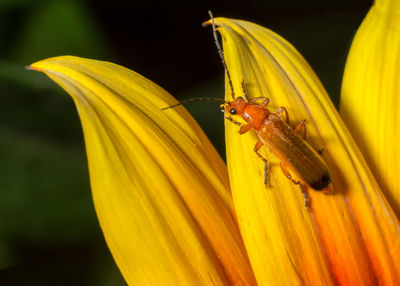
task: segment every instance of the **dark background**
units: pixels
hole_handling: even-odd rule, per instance
[[[312,65],[337,106],[339,98],[341,80],[347,53],[356,30],[371,5],[371,1],[361,0],[304,0],[227,2],[209,3],[202,1],[190,3],[144,1],[140,3],[117,0],[110,1],[26,0],[0,0],[0,285],[126,285],[105,244],[92,204],[83,139],[79,120],[72,101],[67,94],[42,74],[26,71],[23,67],[35,61],[48,57],[67,54],[111,61],[132,69],[159,84],[179,99],[201,96],[223,97],[223,70],[216,52],[210,29],[201,27],[201,23],[208,18],[207,10],[212,8],[214,15],[249,20],[274,30],[291,42]],[[197,103],[188,107],[217,147],[224,157],[223,120],[217,106],[207,103]]]

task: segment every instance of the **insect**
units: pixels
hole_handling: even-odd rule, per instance
[[[267,161],[259,152],[260,148],[265,146],[280,159],[280,167],[284,175],[299,187],[305,199],[305,206],[309,209],[309,200],[306,190],[309,187],[317,191],[323,191],[327,193],[332,191],[332,180],[330,171],[327,165],[321,157],[321,152],[315,151],[311,145],[305,141],[307,134],[305,120],[300,121],[294,129],[289,125],[289,119],[287,111],[284,107],[279,108],[276,112],[271,112],[267,107],[270,101],[268,98],[255,98],[249,99],[246,94],[244,88],[244,82],[242,82],[242,88],[244,92],[244,97],[233,97],[233,101],[228,101],[221,105],[221,109],[230,115],[240,115],[246,123],[246,125],[236,121],[229,115],[225,118],[240,126],[239,133],[244,134],[252,129],[256,131],[259,140],[255,144],[254,150],[257,155],[265,164],[265,185],[268,185],[267,176],[267,172],[268,166]],[[299,179],[297,181],[292,177],[291,172]],[[303,131],[302,137],[299,133]],[[261,104],[256,102],[261,100]]]
[[[332,191],[332,179],[330,171],[327,165],[321,156],[322,151],[318,152],[305,140],[307,135],[305,120],[300,121],[293,129],[289,124],[289,118],[288,113],[285,107],[280,107],[276,112],[272,112],[267,108],[270,102],[269,98],[262,97],[254,98],[249,98],[246,93],[244,80],[241,84],[243,93],[243,97],[236,97],[230,75],[224,59],[223,52],[218,40],[215,24],[211,11],[210,14],[215,42],[230,86],[233,101],[226,101],[222,99],[214,98],[198,98],[185,100],[175,105],[170,106],[164,109],[175,107],[181,104],[196,101],[208,101],[221,102],[221,110],[226,114],[225,118],[235,124],[240,126],[239,133],[244,134],[253,129],[257,134],[259,139],[256,143],[254,149],[257,156],[265,163],[264,172],[264,183],[268,187],[268,162],[259,152],[260,148],[265,146],[280,159],[280,167],[284,175],[295,184],[299,186],[305,200],[305,206],[309,209],[309,199],[306,190],[309,188],[328,193]],[[241,116],[246,123],[241,123],[233,119],[232,116]],[[295,175],[297,180],[292,177],[291,172]]]

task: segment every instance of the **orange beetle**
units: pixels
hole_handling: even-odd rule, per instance
[[[319,152],[315,151],[305,140],[306,136],[306,128],[303,119],[294,129],[288,124],[289,118],[286,110],[283,106],[274,113],[270,112],[267,108],[269,102],[269,98],[260,98],[248,99],[246,93],[244,93],[245,98],[241,97],[235,98],[233,93],[234,100],[226,102],[221,105],[221,109],[228,114],[225,118],[236,124],[240,125],[239,133],[243,134],[254,128],[260,140],[255,145],[254,150],[259,157],[265,162],[265,183],[267,186],[267,160],[259,153],[259,149],[264,145],[281,160],[280,165],[282,171],[293,183],[298,184],[305,198],[305,204],[308,208],[309,203],[305,188],[307,186],[317,191],[323,191],[328,193],[332,191],[332,179],[330,171],[327,165],[321,157]],[[244,125],[234,120],[230,115],[236,115],[240,115],[247,124]],[[289,170],[296,175],[299,181],[294,180],[290,174]],[[299,136],[299,132],[303,129],[303,136]],[[259,100],[263,100],[261,104],[255,102]],[[285,121],[282,117],[285,112]],[[242,81],[242,87],[244,91],[244,84]]]
[[[209,12],[211,19],[215,42],[226,73],[232,96],[233,101],[226,101],[222,99],[214,98],[197,98],[185,100],[175,105],[170,106],[162,109],[175,107],[184,103],[199,101],[207,101],[222,102],[221,110],[227,114],[226,119],[240,126],[239,133],[243,134],[253,129],[257,132],[259,139],[255,145],[254,150],[259,157],[264,161],[265,165],[264,171],[265,175],[264,184],[268,186],[267,167],[268,169],[267,160],[259,153],[259,149],[264,145],[280,159],[280,166],[283,173],[287,177],[295,184],[299,185],[305,199],[305,206],[309,208],[309,200],[306,191],[307,187],[319,191],[329,193],[333,191],[331,174],[327,165],[321,156],[322,151],[320,152],[315,151],[311,145],[305,141],[307,134],[304,120],[299,123],[293,129],[289,124],[289,119],[287,111],[283,106],[274,113],[267,109],[270,99],[262,97],[249,99],[246,93],[243,80],[241,83],[244,97],[238,97],[236,98],[228,69],[225,62],[222,50],[218,41],[214,20],[210,10]],[[243,124],[233,119],[230,115],[239,115],[248,124]],[[292,178],[290,171],[299,179],[297,180]],[[298,135],[301,130],[303,130],[302,136]],[[262,100],[261,104],[256,102]],[[282,117],[285,112],[285,119]]]
[[[210,10],[209,12],[211,19],[214,39],[220,57],[226,73],[232,96],[233,101],[226,101],[221,106],[221,110],[229,114],[225,118],[240,126],[239,134],[243,134],[253,129],[258,133],[259,140],[255,145],[254,150],[259,157],[265,162],[265,184],[268,185],[267,176],[267,161],[258,151],[264,145],[281,160],[280,165],[283,173],[294,183],[299,185],[305,199],[305,206],[309,207],[309,201],[305,188],[305,185],[317,191],[323,191],[327,193],[333,192],[332,183],[332,177],[329,168],[321,156],[322,151],[317,153],[305,140],[307,135],[305,123],[305,120],[301,121],[294,129],[290,127],[288,114],[286,109],[282,107],[273,113],[268,110],[269,98],[255,98],[249,99],[244,88],[244,81],[241,82],[244,97],[237,97],[236,99],[229,71],[226,65],[222,49],[219,43],[213,16]],[[244,125],[232,119],[231,115],[240,115],[247,124]],[[292,171],[300,181],[294,180],[288,170]],[[287,120],[281,119],[284,112]],[[303,128],[303,137],[298,134]],[[261,104],[255,102],[259,100],[263,100]]]

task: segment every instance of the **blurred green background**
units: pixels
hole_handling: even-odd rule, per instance
[[[270,28],[285,37],[304,55],[321,79],[337,106],[339,98],[341,80],[347,53],[354,33],[371,5],[371,1],[342,0],[310,1],[285,0],[215,3],[203,1],[190,3],[152,1],[127,3],[120,0],[107,1],[39,0],[0,0],[0,285],[126,285],[107,248],[97,221],[91,198],[84,144],[79,120],[72,101],[67,94],[42,74],[25,70],[25,66],[35,61],[48,57],[67,54],[115,62],[132,69],[159,84],[179,99],[202,96],[223,97],[223,70],[214,45],[210,29],[203,29],[200,24],[208,18],[207,9],[212,9],[215,15],[249,20]],[[223,120],[217,106],[206,102],[187,106],[224,157]]]

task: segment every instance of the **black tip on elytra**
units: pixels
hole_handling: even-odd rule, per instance
[[[311,183],[309,185],[311,188],[317,191],[320,191],[326,189],[332,181],[332,180],[331,176],[329,172],[324,173],[319,180]]]

